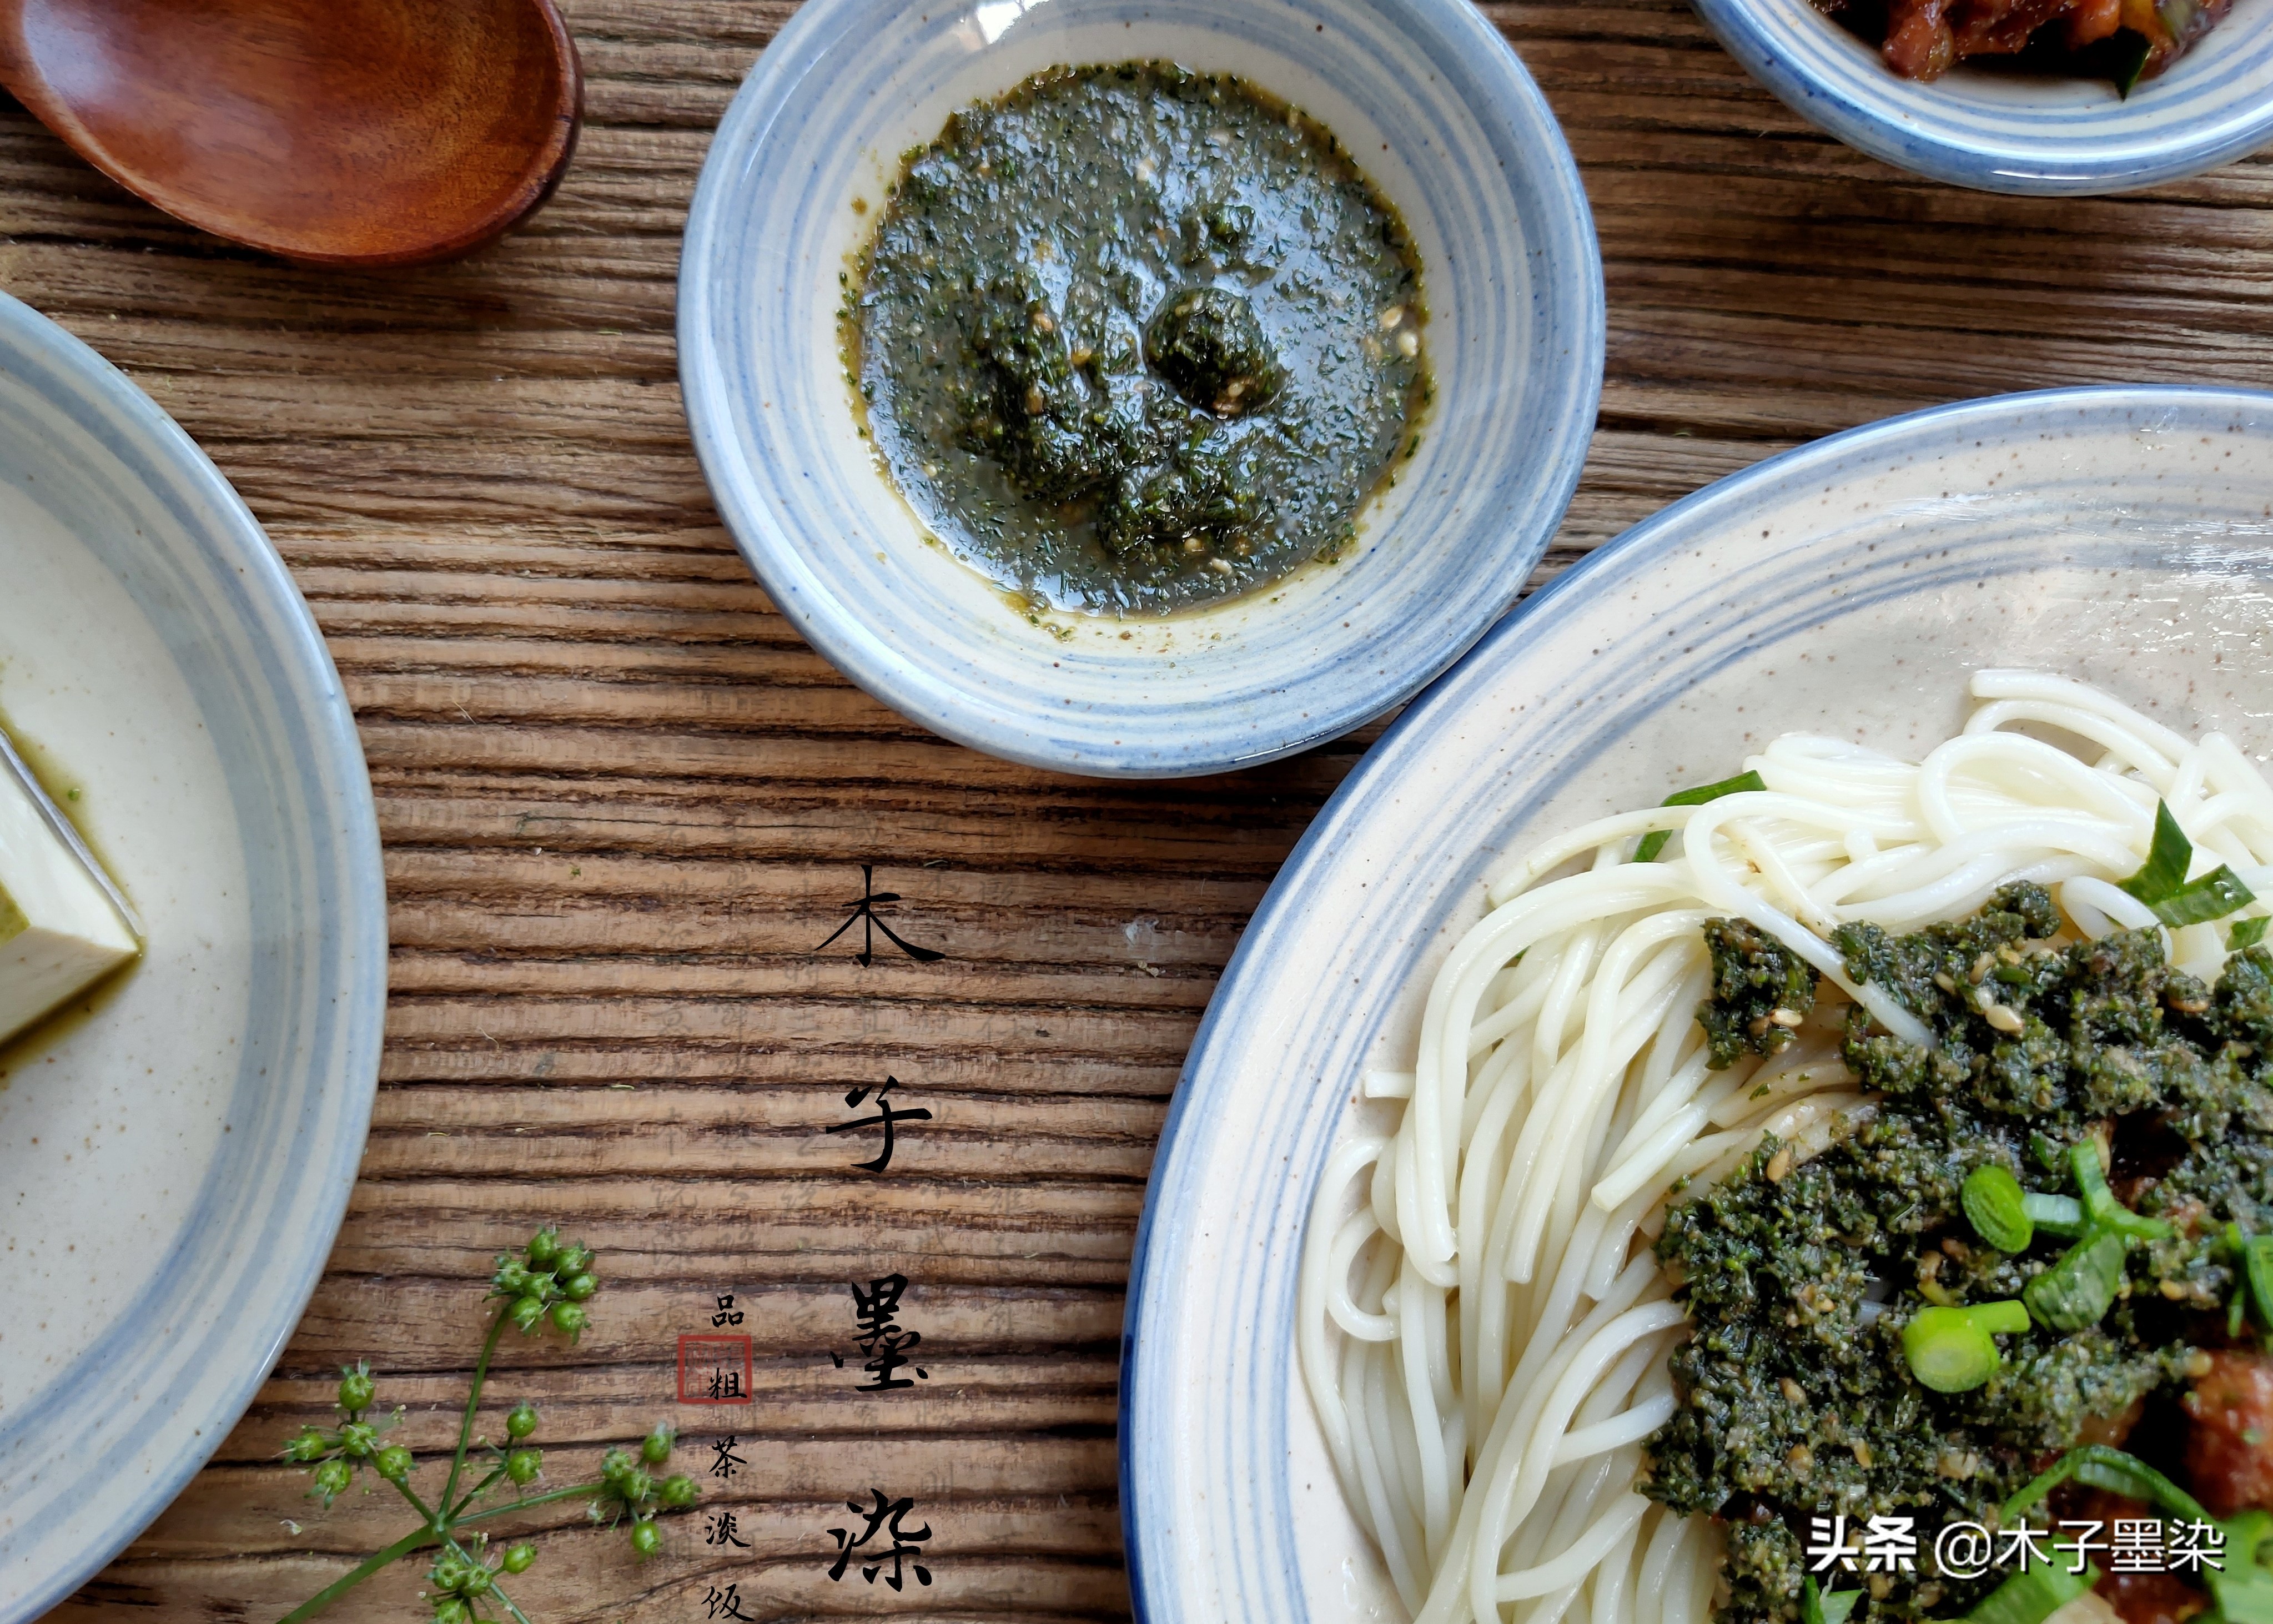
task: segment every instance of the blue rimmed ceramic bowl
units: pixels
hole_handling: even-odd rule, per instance
[[[807,0],[764,55],[724,119],[697,189],[682,263],[679,329],[683,383],[697,450],[726,525],[779,607],[823,656],[877,698],[944,736],[1022,763],[1097,776],[1182,777],[1268,761],[1339,734],[1408,697],[1466,650],[1512,603],[1567,506],[1593,427],[1603,367],[1603,292],[1593,222],[1569,152],[1541,95],[1504,41],[1462,0]],[[1437,395],[1414,458],[1364,512],[1354,553],[1229,603],[1165,619],[1024,618],[984,578],[926,539],[859,437],[835,332],[841,274],[861,241],[904,150],[936,137],[949,114],[1050,65],[1149,58],[1240,75],[1322,119],[1404,215],[1421,253]]]
[[[2128,387],[2053,391],[1943,407],[1829,438],[1724,479],[1637,527],[1536,595],[1405,711],[1315,821],[1254,917],[1210,1007],[1182,1076],[1147,1193],[1126,1313],[1120,1434],[1126,1546],[1137,1618],[1145,1624],[1379,1624],[1405,1613],[1340,1494],[1296,1359],[1294,1309],[1302,1235],[1325,1162],[1344,1137],[1388,1131],[1392,1107],[1362,1097],[1366,1070],[1410,1068],[1429,971],[1483,908],[1482,876],[1504,853],[1596,816],[1658,801],[1670,786],[1726,776],[1770,736],[1807,729],[1916,756],[1962,724],[1967,677],[1981,666],[2036,666],[2095,681],[2178,728],[2223,727],[2262,763],[2273,749],[2273,698],[2263,660],[2273,621],[2273,394]]]
[[[1922,84],[1895,75],[1874,48],[1832,20],[1808,0],[1694,0],[1698,11],[1721,41],[1760,82],[1806,120],[1861,151],[1925,177],[1969,188],[2016,194],[2065,196],[2120,192],[2189,177],[2251,153],[2273,139],[2273,0],[2236,0],[2229,14],[2162,76],[2141,82],[2127,101],[2106,81],[2043,77],[1962,64],[1938,81]]]
[[[375,1090],[386,987],[386,907],[371,796],[351,713],[313,620],[258,523],[201,451],[146,395],[88,348],[24,305],[0,296],[0,705],[12,735],[66,787],[67,806],[141,915],[145,956],[76,1012],[0,1049],[0,1622],[21,1624],[62,1601],[158,1515],[229,1432],[284,1347],[323,1268],[355,1177]]]

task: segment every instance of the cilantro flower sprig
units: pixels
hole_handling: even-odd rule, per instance
[[[434,1550],[423,1592],[437,1624],[531,1624],[500,1581],[527,1572],[537,1556],[525,1539],[490,1558],[487,1531],[468,1526],[559,1500],[586,1498],[591,1521],[613,1528],[628,1521],[632,1553],[642,1561],[662,1548],[657,1515],[691,1507],[700,1496],[696,1483],[686,1475],[656,1476],[670,1461],[677,1440],[669,1424],[658,1424],[634,1450],[610,1447],[597,1479],[530,1492],[543,1474],[543,1450],[531,1442],[541,1423],[537,1410],[524,1398],[505,1415],[503,1445],[474,1435],[493,1356],[508,1327],[527,1338],[554,1331],[576,1342],[588,1324],[588,1304],[598,1289],[592,1252],[547,1225],[517,1252],[499,1254],[486,1299],[499,1304],[473,1372],[458,1438],[439,1496],[430,1503],[412,1484],[417,1460],[408,1447],[382,1440],[403,1413],[401,1406],[372,1420],[378,1401],[375,1380],[366,1361],[343,1369],[336,1396],[341,1419],[332,1428],[305,1425],[283,1446],[282,1457],[311,1474],[311,1495],[328,1507],[367,1467],[417,1513],[418,1525],[284,1617],[279,1624],[298,1624],[393,1562],[421,1551]],[[478,1442],[488,1467],[470,1489],[459,1492]]]

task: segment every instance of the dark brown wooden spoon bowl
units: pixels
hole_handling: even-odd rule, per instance
[[[298,261],[333,266],[403,266],[450,258],[490,242],[544,203],[568,166],[581,112],[581,74],[573,41],[551,0],[0,0],[0,82],[72,148],[111,178],[166,212],[216,235]]]

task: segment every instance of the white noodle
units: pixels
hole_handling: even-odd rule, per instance
[[[1853,984],[1827,934],[1863,920],[1893,931],[1971,913],[1999,886],[2022,878],[2049,885],[2080,936],[2155,924],[2149,910],[2116,886],[2145,861],[2159,799],[2196,846],[2195,876],[2223,861],[2273,904],[2273,787],[2229,738],[2187,739],[2093,688],[2044,673],[1988,670],[1972,680],[1977,706],[1963,730],[1915,764],[1834,738],[1782,736],[1744,763],[1767,786],[1693,807],[1646,808],[1599,820],[1510,859],[1488,885],[1488,913],[1454,947],[1429,984],[1413,1066],[1369,1074],[1367,1098],[1405,1102],[1392,1138],[1353,1140],[1333,1153],[1316,1197],[1299,1280],[1298,1350],[1324,1437],[1353,1510],[1376,1542],[1406,1609],[1421,1624],[1707,1624],[1722,1553],[1709,1519],[1677,1517],[1634,1492],[1643,1446],[1677,1403],[1665,1358],[1684,1320],[1649,1250],[1674,1184],[1709,1188],[1773,1132],[1804,1160],[1875,1109],[1839,1057],[1840,997],[1854,999],[1897,1037],[1926,1041],[1924,1025],[1874,986]],[[1712,1071],[1693,1012],[1711,983],[1700,926],[1713,915],[1741,916],[1821,971],[1825,1001],[1782,1056]],[[2224,923],[2167,933],[2173,960],[2213,976],[2224,953]],[[1640,838],[1659,830],[1672,837],[1654,863],[1631,861]],[[2079,756],[2011,728],[2070,740]]]

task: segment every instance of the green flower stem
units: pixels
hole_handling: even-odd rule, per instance
[[[489,1591],[506,1610],[519,1624],[531,1624],[527,1616],[501,1588],[492,1576]]]
[[[509,1320],[510,1303],[501,1307],[487,1335],[471,1380],[468,1401],[451,1469],[440,1501],[446,1506],[452,1504],[465,1461],[490,1362]]]
[[[500,1465],[493,1469],[481,1483],[449,1508],[449,1516],[454,1524],[460,1519],[466,1507],[504,1476],[504,1468]]]
[[[409,1485],[407,1481],[394,1483],[394,1486],[419,1515],[427,1532],[439,1539],[446,1539],[452,1524],[446,1520],[438,1515]]]
[[[371,1556],[353,1570],[296,1607],[279,1620],[279,1624],[296,1624],[311,1618],[342,1595],[396,1560],[438,1539],[431,1527],[422,1527]]]
[[[498,1506],[458,1518],[454,1525],[459,1527],[535,1507],[548,1503],[578,1498],[590,1499],[600,1495],[605,1487],[604,1483],[598,1481],[551,1491],[508,1504]]]

